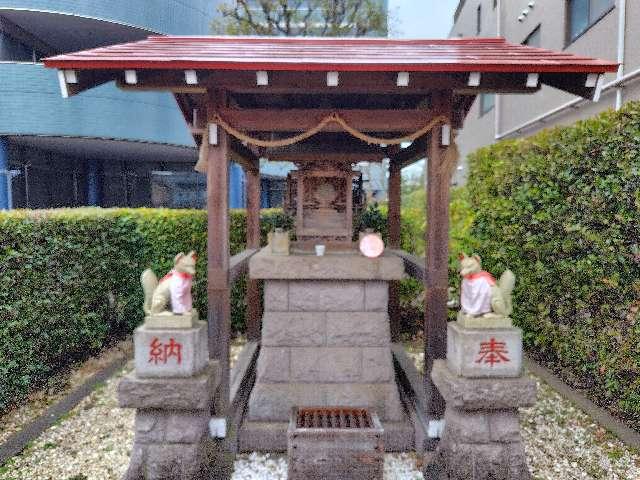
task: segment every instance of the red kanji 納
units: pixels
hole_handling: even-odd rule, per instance
[[[148,363],[153,363],[157,365],[158,363],[167,364],[167,362],[171,357],[175,357],[177,365],[181,364],[181,350],[182,346],[180,343],[176,342],[174,338],[170,338],[168,343],[164,344],[156,337],[150,342],[149,357]]]

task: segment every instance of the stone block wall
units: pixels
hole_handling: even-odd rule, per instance
[[[404,415],[395,382],[390,345],[390,331],[387,311],[388,297],[388,281],[298,280],[266,280],[261,349],[257,367],[257,379],[249,401],[249,421],[288,421],[292,406],[367,406],[375,408],[382,420],[403,421]]]

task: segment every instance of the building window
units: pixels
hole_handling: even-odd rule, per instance
[[[613,9],[615,5],[615,0],[568,0],[568,4],[567,13],[568,17],[567,36],[567,43],[571,43]]]
[[[480,35],[482,27],[482,9],[481,5],[478,5],[477,10],[477,15],[476,22],[477,20],[476,27],[476,35]]]
[[[495,94],[481,93],[479,97],[480,116],[483,116],[494,108],[495,102]]]
[[[534,47],[541,47],[541,27],[539,24],[527,37],[521,44]]]
[[[498,0],[493,0],[493,9],[496,9],[497,8],[497,4]]]

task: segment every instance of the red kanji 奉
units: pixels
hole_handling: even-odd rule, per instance
[[[482,363],[489,364],[492,368],[495,364],[502,363],[508,363],[510,360],[507,355],[509,353],[505,342],[499,342],[493,337],[487,342],[481,342],[478,357],[474,363]]]

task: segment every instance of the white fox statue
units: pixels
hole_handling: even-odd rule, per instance
[[[192,310],[192,298],[191,289],[197,258],[195,252],[191,251],[188,255],[181,253],[177,254],[174,260],[174,268],[159,281],[151,269],[145,270],[140,277],[144,293],[144,311],[147,316],[161,314],[189,314]]]
[[[497,282],[493,275],[481,269],[481,259],[478,255],[468,256],[462,252],[459,257],[460,263],[460,273],[462,277],[460,305],[462,314],[472,316],[481,316],[508,317],[512,312],[512,294],[515,284],[515,275],[509,270],[505,270]]]

